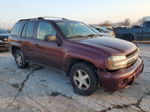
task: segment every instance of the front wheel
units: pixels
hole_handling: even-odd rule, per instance
[[[16,63],[19,68],[25,68],[29,65],[28,64],[25,59],[23,53],[22,54],[21,50],[17,50],[15,53],[15,59]]]
[[[76,92],[81,95],[83,95],[87,96],[92,94],[97,90],[99,83],[97,82],[99,82],[97,77],[96,76],[95,71],[93,67],[87,63],[80,63],[76,64],[71,68],[70,77],[72,85],[75,91]]]

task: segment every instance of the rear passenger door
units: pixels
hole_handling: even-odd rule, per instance
[[[33,42],[35,38],[35,30],[36,22],[34,21],[28,21],[30,22],[26,22],[24,26],[21,34],[21,39],[20,37],[18,41],[22,44],[22,51],[24,54],[26,58],[30,60],[30,59],[34,59],[33,56]]]

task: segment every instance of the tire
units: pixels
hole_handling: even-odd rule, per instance
[[[133,39],[132,35],[125,35],[121,38],[123,39],[131,42],[133,41]]]
[[[70,71],[70,77],[71,83],[75,92],[81,95],[88,96],[94,93],[98,88],[99,82],[97,76],[93,67],[87,63],[78,63],[74,65],[73,65]],[[82,79],[81,77],[82,75]],[[82,83],[80,83],[81,81]],[[82,86],[80,85],[82,84]]]
[[[14,57],[15,55],[15,61],[18,67],[24,69],[28,66],[28,64],[25,59],[23,53],[22,54],[21,50],[16,50]]]

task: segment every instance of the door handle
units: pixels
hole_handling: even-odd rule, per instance
[[[43,49],[43,47],[42,47],[38,44],[33,44],[38,48]]]
[[[39,44],[33,44],[37,47],[39,47]]]
[[[22,43],[22,41],[17,41],[20,43]]]

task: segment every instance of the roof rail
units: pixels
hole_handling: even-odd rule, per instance
[[[31,18],[27,19],[23,19],[19,20],[19,22],[24,21],[37,20],[42,20],[44,18]]]
[[[40,19],[47,19],[45,18],[52,19],[50,18],[57,19],[68,20],[68,19],[60,17],[47,16],[43,16],[45,17],[37,17]]]
[[[69,19],[58,17],[54,17],[46,16],[44,17],[33,18],[27,19],[23,19],[19,20],[19,22],[24,21],[37,20],[43,20],[47,18],[50,19],[51,18],[58,19],[67,20]]]

